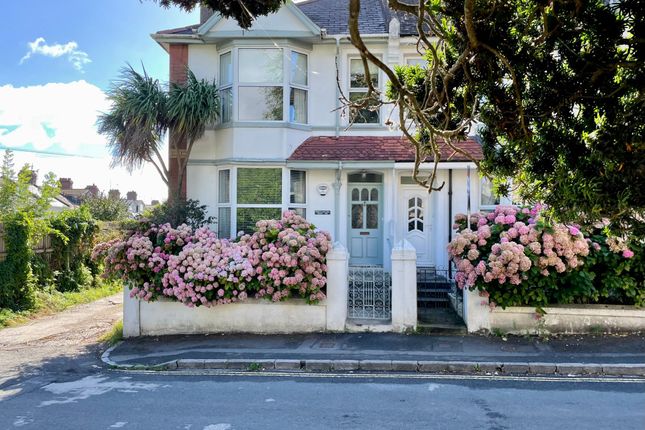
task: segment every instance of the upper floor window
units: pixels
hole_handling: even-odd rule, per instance
[[[232,109],[233,97],[232,93],[233,77],[233,73],[232,52],[230,52],[220,55],[220,98],[221,120],[224,123],[232,121]]]
[[[308,55],[282,48],[235,48],[220,56],[220,81],[222,110],[221,115],[222,122],[241,121],[287,121],[307,124],[308,86]],[[238,72],[236,77],[233,68],[236,63]],[[237,105],[235,115],[233,109],[233,104]]]
[[[368,93],[368,82],[363,63],[361,59],[356,58],[350,59],[349,96],[350,101],[356,103],[361,103],[365,101]],[[380,118],[378,106],[378,100],[370,100],[365,108],[353,109],[350,115],[350,122],[357,124],[376,124],[380,123]],[[369,79],[373,87],[379,88],[379,72],[377,66],[368,61]]]

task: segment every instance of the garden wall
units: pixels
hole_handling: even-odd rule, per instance
[[[130,289],[124,287],[123,324],[124,337],[184,334],[231,333],[256,333],[260,334],[279,333],[304,333],[330,331],[344,331],[347,315],[347,250],[337,242],[327,255],[327,298],[317,304],[307,304],[304,299],[291,298],[282,302],[274,302],[264,299],[248,299],[243,302],[207,307],[188,307],[181,303],[165,299],[149,302],[130,297]]]
[[[153,336],[159,335],[220,333],[253,333],[266,334],[270,333],[315,332],[325,331],[327,326],[326,311],[326,304],[309,305],[300,299],[293,299],[287,302],[274,303],[261,299],[250,299],[246,302],[217,306],[210,308],[204,307],[190,308],[180,303],[167,300],[161,300],[154,302],[146,302],[132,299],[127,300],[134,300],[133,306],[138,308],[131,317],[127,330],[129,335]],[[138,321],[132,321],[138,314]]]
[[[545,315],[538,319],[535,307],[509,307],[505,309],[497,308],[491,310],[486,299],[482,298],[477,292],[464,291],[465,307],[465,321],[470,332],[486,331],[519,334],[559,333],[563,334],[645,332],[645,308],[638,308],[634,306],[608,305],[557,305],[544,308]]]
[[[491,330],[499,330],[506,333],[521,334],[529,333],[536,334],[544,332],[572,334],[587,333],[612,333],[645,331],[645,309],[628,306],[604,305],[560,305],[544,308],[546,315],[536,320],[535,308],[529,307],[510,307],[506,309],[495,309],[490,314],[490,320]]]

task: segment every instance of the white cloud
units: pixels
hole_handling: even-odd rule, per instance
[[[84,81],[78,81],[69,83],[50,83],[38,86],[15,87],[11,85],[0,86],[0,126],[19,126],[14,131],[0,133],[0,143],[8,147],[23,147],[30,143],[36,150],[45,150],[57,147],[67,152],[75,152],[82,148],[95,147],[104,147],[105,139],[97,134],[95,125],[98,112],[109,110],[109,102],[101,89]]]
[[[106,156],[101,158],[92,158],[68,156],[62,156],[16,151],[14,155],[15,168],[18,169],[25,164],[33,165],[34,169],[38,171],[39,181],[43,179],[44,175],[49,172],[53,172],[58,177],[70,177],[74,183],[74,188],[84,188],[88,185],[96,184],[100,190],[106,193],[110,189],[119,189],[123,198],[128,191],[136,191],[139,198],[148,204],[152,199],[163,200],[167,197],[167,189],[152,165],[146,165],[140,170],[129,173],[125,168],[110,168],[110,158]],[[0,149],[0,161],[5,151]]]
[[[28,43],[29,51],[20,59],[20,64],[22,64],[36,54],[54,58],[65,56],[75,69],[81,72],[84,72],[83,68],[86,64],[91,63],[91,60],[86,52],[79,50],[77,42],[71,41],[65,44],[58,44],[48,45],[43,37],[39,37],[32,42]]]
[[[137,191],[143,200],[162,199],[166,196],[165,186],[152,166],[147,166],[131,174],[122,168],[110,169],[110,157],[106,149],[106,139],[97,133],[96,122],[98,112],[109,110],[109,102],[101,89],[84,81],[67,83],[50,83],[40,86],[14,87],[10,85],[0,86],[0,146],[17,149],[32,148],[39,151],[54,151],[69,154],[94,154],[97,158],[70,156],[56,156],[20,151],[15,151],[16,168],[25,163],[33,164],[42,176],[51,170],[59,177],[72,177],[76,188],[94,183],[104,191],[116,187],[124,193],[131,190]]]

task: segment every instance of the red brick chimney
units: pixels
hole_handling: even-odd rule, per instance
[[[128,191],[126,195],[127,197],[125,198],[129,201],[136,201],[137,199],[137,193],[134,191]]]
[[[108,198],[110,199],[119,200],[120,198],[120,191],[117,189],[112,189],[108,191]]]
[[[94,184],[86,186],[86,188],[93,197],[97,197],[98,196],[100,191],[99,191],[98,187]]]
[[[60,178],[59,181],[61,186],[61,190],[71,190],[73,187],[73,181],[70,179],[72,178]]]
[[[168,163],[169,169],[168,197],[171,202],[175,197],[179,182],[179,171],[177,159],[186,149],[187,145],[185,140],[181,140],[171,129],[169,136],[169,159]],[[188,66],[188,45],[184,44],[170,44],[169,49],[170,64],[169,77],[171,83],[182,84],[186,82]],[[186,197],[186,186],[187,180],[185,174],[182,184],[182,188],[179,193],[180,199]]]

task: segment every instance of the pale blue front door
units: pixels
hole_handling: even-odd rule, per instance
[[[382,265],[383,261],[382,210],[382,183],[349,183],[348,192],[349,201],[348,216],[350,264],[355,265]]]

